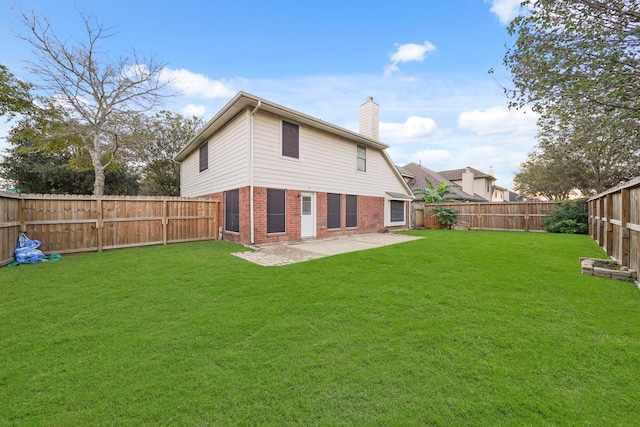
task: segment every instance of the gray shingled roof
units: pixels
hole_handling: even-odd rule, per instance
[[[456,184],[452,182],[440,173],[431,170],[415,163],[410,163],[404,166],[397,166],[397,168],[403,177],[408,178],[408,185],[412,188],[426,188],[427,186],[425,179],[428,179],[435,187],[439,186],[441,182],[445,182],[453,193],[449,197],[456,201],[486,202],[487,200],[479,196],[466,193]],[[421,196],[417,195],[416,200],[422,200]]]
[[[462,175],[467,168],[460,169],[456,169],[437,172],[446,179],[451,181],[462,180]],[[495,181],[496,178],[474,168],[469,167],[470,171],[474,173],[475,178],[489,178]]]

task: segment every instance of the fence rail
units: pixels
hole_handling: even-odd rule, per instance
[[[640,176],[595,196],[587,200],[589,217],[589,234],[606,252],[610,256],[631,269],[640,271]]]
[[[494,203],[444,203],[438,204],[444,208],[453,208],[457,213],[458,223],[465,223],[470,229],[487,230],[532,231],[545,231],[541,220],[547,216],[552,206],[550,202],[498,202]],[[441,228],[432,209],[435,205],[429,204],[424,206],[424,227],[429,228]]]
[[[42,241],[41,250],[46,253],[67,253],[97,251],[120,248],[201,240],[218,239],[218,223],[219,201],[215,199],[167,197],[144,197],[53,195],[22,195],[0,192],[0,266],[12,262],[14,249],[19,235],[24,231],[30,238]]]

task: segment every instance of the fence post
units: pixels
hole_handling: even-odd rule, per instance
[[[163,212],[162,224],[163,230],[163,244],[167,246],[168,225],[168,205],[167,200],[163,200],[162,212]]]
[[[605,208],[605,198],[600,198],[598,202],[598,211],[599,215],[598,228],[598,242],[601,247],[604,247],[605,242],[604,233],[606,217]]]
[[[215,213],[214,216],[214,234],[217,241],[219,238],[219,202],[213,202],[214,204],[213,212]]]
[[[592,231],[594,230],[593,223],[594,219],[593,208],[593,200],[589,200],[587,203],[587,222],[589,229],[589,236],[591,236],[591,238],[595,240],[594,236],[595,236],[594,232]]]
[[[605,209],[604,215],[606,223],[604,225],[604,242],[603,246],[608,254],[612,254],[614,245],[613,238],[613,229],[614,225],[612,222],[614,209],[613,208],[613,198],[612,194],[607,194],[604,199]],[[626,224],[622,224],[622,231],[626,228]]]
[[[630,190],[628,187],[621,190],[621,223],[622,242],[621,253],[621,259],[620,261],[623,266],[629,267],[630,263],[630,232],[626,225],[630,222]]]
[[[22,195],[20,195],[19,202],[18,201],[19,208],[18,206],[19,211],[18,213],[19,217],[20,229],[21,233],[25,233],[26,232],[26,228],[25,217],[26,216],[25,209],[25,201]]]
[[[101,252],[103,251],[103,206],[101,197],[97,197],[96,201],[98,218],[97,219],[97,237],[98,251]]]

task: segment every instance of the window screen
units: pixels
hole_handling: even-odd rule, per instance
[[[267,233],[281,233],[286,231],[285,224],[285,190],[267,189]]]
[[[332,229],[341,228],[341,217],[340,213],[341,209],[340,202],[341,195],[329,193],[327,196],[327,228]]]
[[[357,148],[357,170],[362,172],[366,172],[366,147],[362,145],[358,145]]]
[[[225,230],[235,232],[239,232],[239,190],[238,189],[225,192]]]
[[[208,143],[203,144],[199,149],[199,171],[201,172],[208,169]]]
[[[346,227],[358,227],[358,196],[352,195],[346,195]]]
[[[390,203],[391,210],[390,217],[390,222],[404,222],[405,220],[404,213],[405,215],[405,202],[401,201],[393,200]]]
[[[295,158],[299,158],[299,126],[288,122],[282,121],[282,155],[285,156]]]

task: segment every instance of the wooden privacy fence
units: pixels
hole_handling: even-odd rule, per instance
[[[546,202],[497,202],[495,203],[444,203],[438,204],[444,208],[453,208],[457,213],[456,217],[459,223],[465,223],[470,229],[489,230],[532,231],[544,231],[542,224],[542,219],[547,216],[552,207],[552,203]],[[441,228],[433,211],[435,204],[427,204],[424,208],[424,227],[429,228]]]
[[[610,256],[631,269],[640,271],[640,177],[639,177],[620,185],[588,199],[589,227],[589,234],[606,252]]]
[[[215,199],[167,197],[144,197],[53,195],[22,195],[0,192],[0,266],[11,262],[19,234],[23,232],[30,238],[42,241],[40,249],[46,253],[65,253],[99,251],[111,249],[201,240],[218,239],[218,223],[219,201]]]

